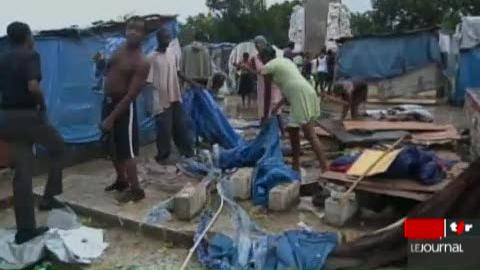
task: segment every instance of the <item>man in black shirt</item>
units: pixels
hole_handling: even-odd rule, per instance
[[[11,47],[0,54],[0,137],[10,143],[13,147],[13,163],[15,170],[15,174],[13,182],[14,205],[17,227],[17,232],[15,238],[16,244],[22,244],[46,232],[48,228],[36,228],[33,194],[32,189],[32,176],[34,157],[32,149],[34,144],[41,145],[47,150],[50,160],[49,174],[43,197],[39,205],[40,210],[46,211],[56,208],[61,208],[65,206],[53,197],[62,193],[62,176],[64,148],[63,140],[56,130],[50,125],[46,117],[46,108],[44,99],[39,85],[41,78],[40,55],[33,50],[33,38],[29,26],[19,22],[14,22],[7,27],[7,34]]]

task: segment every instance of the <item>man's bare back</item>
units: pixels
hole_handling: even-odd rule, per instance
[[[131,84],[136,74],[143,73],[145,68],[148,64],[146,58],[140,50],[130,51],[123,45],[113,56],[108,63],[108,70],[105,83],[105,94],[115,100],[122,99],[128,92]]]

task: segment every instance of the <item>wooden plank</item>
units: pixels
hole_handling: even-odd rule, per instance
[[[436,105],[441,103],[442,102],[436,99],[415,99],[397,98],[385,100],[380,99],[376,98],[368,98],[368,103],[377,104],[396,104],[394,105],[401,104],[407,104],[428,105]]]
[[[428,132],[421,132],[412,134],[412,142],[421,144],[430,142],[441,141],[445,141],[449,140],[451,141],[458,140],[462,139],[456,128],[451,125],[450,125],[448,129],[444,131]]]
[[[390,121],[344,121],[343,123],[345,128],[347,131],[358,130],[381,131],[394,130],[417,131],[443,131],[451,129],[451,125],[439,125],[431,123],[408,121],[388,122]]]
[[[361,186],[358,186],[358,190],[362,190],[364,191],[382,195],[387,195],[387,196],[403,198],[409,199],[421,202],[425,201],[431,198],[434,195],[431,193],[423,193],[413,192],[398,190],[389,190],[373,188]]]
[[[368,192],[376,194],[389,196],[391,197],[395,197],[414,200],[417,201],[422,202],[427,200],[433,196],[433,193],[428,193],[416,192],[397,190],[388,190],[364,186],[361,184],[355,189],[362,191]],[[328,180],[319,180],[322,182],[328,182]],[[340,183],[338,184],[346,185],[346,183]]]
[[[353,134],[346,131],[343,125],[342,121],[335,120],[329,119],[324,119],[319,122],[319,125],[326,131],[331,134],[343,144],[368,144],[381,142],[386,141],[394,141],[409,134],[408,132],[402,131],[393,131],[379,132],[375,132],[371,134]]]
[[[387,154],[382,159],[383,160],[377,161],[384,155],[385,155],[385,151],[373,150],[368,149],[364,150],[360,157],[354,163],[347,173],[347,175],[352,176],[361,176],[365,174],[367,169],[374,165],[375,162],[379,162],[373,168],[366,176],[371,176],[381,174],[386,172],[392,163],[393,163],[400,153],[402,149],[395,150]]]
[[[450,183],[451,179],[444,179],[441,183],[434,185],[428,186],[422,185],[415,180],[407,179],[392,179],[372,178],[359,183],[362,185],[370,188],[374,188],[388,190],[400,190],[405,191],[416,192],[435,193],[442,190]],[[321,173],[320,178],[350,184],[355,182],[355,177],[351,178],[344,173],[332,172],[326,172],[322,174]]]
[[[320,126],[316,126],[314,129],[317,136],[322,137],[332,137],[331,134],[321,127]]]

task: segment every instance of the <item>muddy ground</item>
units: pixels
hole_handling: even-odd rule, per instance
[[[89,267],[77,267],[85,269],[143,269],[147,268],[154,269],[178,269],[187,255],[188,249],[174,248],[174,243],[167,243],[152,239],[141,234],[124,229],[120,227],[113,227],[103,224],[96,223],[89,219],[81,218],[83,224],[90,226],[104,229],[106,241],[110,244],[104,255],[99,260]],[[467,123],[464,116],[462,108],[457,108],[444,105],[430,107],[438,123],[453,123],[458,129],[463,129],[467,128]],[[248,120],[254,119],[256,115],[256,108],[242,109],[239,104],[237,97],[229,97],[224,101],[225,107],[225,111],[234,118],[242,118]],[[12,209],[0,210],[0,228],[10,228],[14,227],[14,217]],[[336,106],[325,106],[324,109],[336,115],[339,111]],[[200,268],[194,256],[188,268]],[[45,215],[39,215],[38,222],[40,225],[45,219]],[[62,267],[60,264],[55,266],[65,269],[72,269],[72,267]],[[376,105],[368,107],[377,108],[381,106]],[[0,181],[10,181],[7,179],[0,179]]]

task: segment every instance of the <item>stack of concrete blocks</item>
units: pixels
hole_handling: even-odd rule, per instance
[[[193,219],[202,210],[206,203],[207,197],[207,184],[204,180],[199,184],[194,186],[190,184],[183,188],[174,198],[174,213],[177,219],[184,221],[189,221]]]
[[[300,198],[300,181],[293,181],[295,182],[281,184],[277,186],[270,190],[269,195],[268,208],[273,211],[280,212],[286,211],[290,209],[299,202]]]

